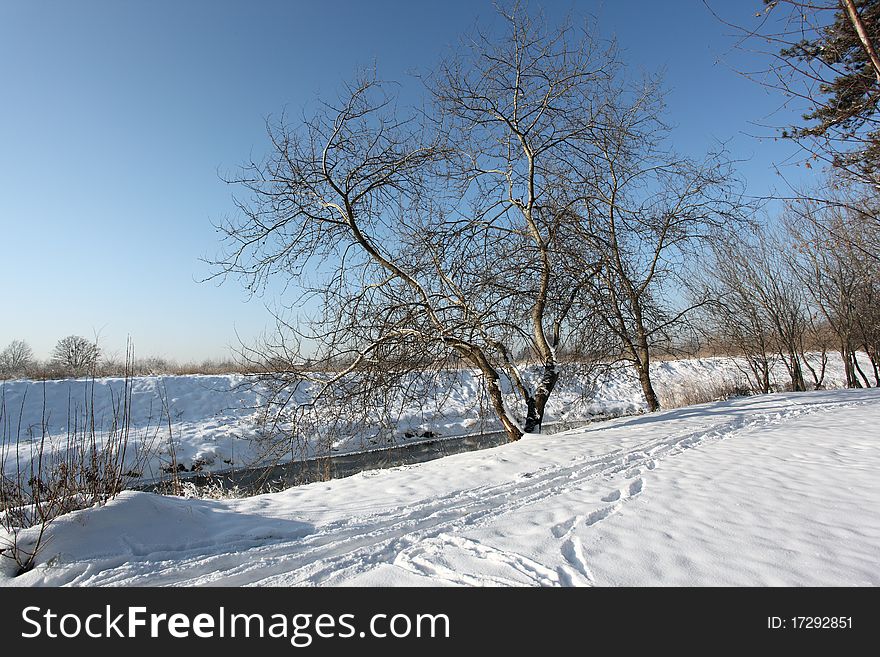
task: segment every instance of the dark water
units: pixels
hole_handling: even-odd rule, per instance
[[[507,435],[502,431],[477,434],[431,439],[363,452],[281,463],[276,465],[227,470],[208,473],[180,473],[181,481],[191,482],[197,486],[221,486],[227,489],[237,487],[243,494],[254,494],[282,490],[289,487],[317,481],[347,477],[367,470],[382,469],[424,462],[459,453],[480,450],[507,443]],[[544,427],[544,432],[550,434],[578,427],[608,418],[604,416],[576,423],[547,423]],[[149,491],[166,492],[170,490],[170,482],[162,481],[132,488]]]

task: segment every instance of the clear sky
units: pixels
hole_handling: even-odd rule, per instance
[[[220,244],[211,224],[233,211],[232,189],[218,178],[251,157],[266,155],[265,117],[286,108],[298,111],[320,95],[329,98],[359,68],[376,64],[382,78],[404,80],[405,88],[417,90],[417,82],[405,79],[412,69],[426,71],[474,25],[491,25],[497,20],[490,0],[327,0],[322,2],[251,0],[0,0],[0,349],[15,337],[28,340],[39,357],[46,357],[56,341],[67,334],[98,335],[107,352],[121,351],[130,333],[140,356],[164,356],[184,361],[227,357],[230,345],[257,336],[270,322],[264,299],[248,300],[237,283],[200,283],[211,271],[200,259],[217,254]],[[667,119],[676,125],[675,147],[696,155],[717,140],[727,141],[753,194],[763,194],[778,180],[772,169],[792,154],[791,144],[750,136],[772,132],[753,123],[781,123],[780,116],[766,118],[783,100],[733,71],[754,65],[732,49],[732,33],[698,0],[545,0],[541,5],[551,19],[571,11],[595,15],[605,36],[616,36],[632,74],[663,74],[669,91]],[[728,18],[747,23],[761,7],[761,0],[710,0]]]

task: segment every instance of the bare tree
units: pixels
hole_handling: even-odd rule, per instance
[[[493,304],[487,259],[504,258],[479,225],[447,221],[428,192],[427,167],[445,155],[443,147],[427,138],[412,119],[401,120],[382,86],[375,79],[365,79],[348,89],[338,104],[293,130],[282,124],[270,127],[276,153],[265,165],[252,165],[250,177],[237,180],[254,193],[249,204],[240,204],[244,221],[223,226],[233,249],[222,264],[227,272],[245,275],[254,290],[278,272],[306,285],[305,296],[319,301],[320,313],[308,323],[279,319],[279,334],[258,349],[259,358],[274,364],[279,409],[293,400],[300,382],[310,390],[300,408],[321,404],[375,410],[374,421],[381,421],[375,398],[385,390],[405,388],[412,374],[436,368],[456,354],[484,375],[493,407],[504,429],[515,439],[523,432],[505,406],[499,374],[493,362],[502,349],[500,339],[508,329],[503,313],[511,304]],[[329,273],[310,285],[307,274],[324,269]],[[296,367],[309,356],[309,367]]]
[[[872,366],[875,385],[880,384],[880,363],[878,359],[878,342],[880,338],[880,314],[877,309],[880,282],[872,245],[880,234],[880,227],[863,222],[863,214],[870,210],[864,206],[857,211],[854,199],[837,204],[804,200],[789,204],[787,226],[797,247],[798,257],[796,261],[801,281],[837,337],[839,350],[845,366],[847,385],[851,387],[870,386],[869,381],[859,364],[857,353],[860,348],[867,354]]]
[[[489,406],[511,440],[540,429],[546,405],[556,383],[566,335],[574,346],[590,344],[591,319],[581,316],[574,302],[590,270],[575,276],[560,262],[563,244],[571,243],[575,177],[594,152],[595,107],[609,101],[606,91],[615,67],[611,53],[596,47],[587,33],[565,25],[554,31],[515,8],[505,15],[506,33],[497,40],[479,34],[460,58],[446,61],[429,81],[435,105],[426,126],[413,113],[406,119],[378,80],[368,77],[347,88],[340,99],[295,127],[280,123],[269,126],[274,152],[266,163],[249,165],[246,175],[234,180],[250,191],[250,199],[239,204],[241,216],[222,226],[230,249],[218,262],[224,274],[242,275],[255,292],[276,274],[301,287],[319,310],[305,322],[278,316],[278,332],[245,355],[272,368],[278,409],[299,398],[301,411],[319,404],[361,409],[377,421],[389,403],[424,388],[416,381],[433,372],[464,364],[480,373]],[[539,365],[536,377],[529,371],[529,360]]]
[[[805,368],[814,373],[813,387],[820,387],[824,374],[825,357],[821,358],[818,371],[814,370],[807,358],[809,336],[815,329],[813,315],[801,281],[795,274],[791,249],[782,236],[765,229],[752,234],[727,234],[715,244],[709,279],[719,311],[717,316],[723,335],[743,350],[759,392],[769,392],[772,363],[778,361],[786,366],[792,391],[806,391]]]
[[[51,363],[63,369],[66,373],[79,376],[93,371],[100,357],[100,350],[98,344],[80,336],[72,335],[59,340],[51,353]]]
[[[32,349],[24,340],[13,340],[0,354],[0,375],[5,376],[20,376],[26,374],[35,362]]]
[[[602,108],[601,122],[607,129],[597,133],[597,153],[583,181],[583,220],[578,226],[580,241],[589,260],[599,260],[598,276],[588,280],[587,292],[594,308],[620,343],[624,359],[634,367],[650,412],[660,407],[650,376],[650,361],[657,346],[673,344],[672,334],[695,308],[705,303],[705,298],[688,304],[676,290],[683,289],[689,261],[700,255],[700,246],[718,229],[743,223],[744,202],[730,164],[723,153],[710,154],[702,161],[694,161],[667,150],[664,142],[669,130],[661,123],[662,97],[655,83],[620,97],[631,98],[628,102]]]
[[[707,288],[710,292],[712,303],[704,306],[705,321],[709,329],[729,351],[745,359],[747,368],[742,368],[754,392],[765,394],[771,392],[773,382],[772,373],[776,360],[772,330],[766,325],[761,308],[742,279],[739,268],[728,261],[727,253],[716,247],[715,262],[711,268]]]
[[[540,430],[545,408],[558,380],[561,350],[584,325],[585,318],[577,315],[577,299],[598,269],[598,262],[587,263],[576,272],[568,265],[582,219],[577,207],[581,197],[580,182],[598,154],[597,141],[603,133],[619,127],[602,124],[602,109],[622,101],[613,82],[619,70],[612,45],[595,42],[589,24],[579,28],[567,23],[555,30],[549,29],[540,16],[531,17],[517,4],[502,13],[507,31],[499,40],[481,33],[463,44],[461,56],[446,60],[431,82],[440,127],[455,158],[447,159],[446,179],[455,185],[460,197],[470,203],[464,222],[483,227],[489,242],[497,244],[499,259],[486,267],[496,275],[491,287],[494,298],[512,301],[507,322],[513,330],[499,343],[500,367],[526,405],[524,431]],[[538,376],[531,381],[510,356],[518,345],[525,356],[539,368]]]

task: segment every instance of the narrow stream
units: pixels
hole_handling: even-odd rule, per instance
[[[250,495],[281,490],[297,485],[346,477],[368,470],[383,469],[428,461],[459,453],[479,450],[497,446],[507,442],[507,435],[502,431],[430,439],[362,452],[286,462],[274,465],[225,470],[208,473],[180,473],[180,480],[199,486],[220,486],[225,489],[238,488],[241,493]],[[590,420],[575,422],[556,422],[544,424],[545,433],[550,434],[584,426],[593,422],[609,419],[609,416],[597,416]],[[168,479],[131,488],[154,492],[167,492],[172,484]]]

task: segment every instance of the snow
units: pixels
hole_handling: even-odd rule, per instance
[[[7,585],[361,585],[524,585],[528,586],[683,585],[878,585],[880,556],[880,433],[880,392],[870,389],[776,394],[741,398],[598,423],[587,428],[549,436],[528,435],[516,443],[410,466],[374,471],[252,498],[216,501],[186,500],[128,491],[105,506],[67,514],[49,526],[49,539],[33,571],[13,579],[11,562],[4,563],[0,583]]]
[[[131,381],[130,456],[136,455],[136,447],[155,452],[144,474],[147,479],[161,475],[161,467],[170,463],[168,444],[168,414],[177,459],[189,468],[195,462],[205,463],[205,469],[221,469],[239,461],[253,460],[256,456],[254,416],[261,400],[257,392],[241,385],[244,377],[233,375],[208,376],[134,377]],[[122,415],[117,411],[125,389],[125,379],[108,377],[94,380],[12,381],[2,383],[3,409],[13,431],[9,442],[13,442],[20,422],[20,439],[39,441],[44,420],[49,434],[59,450],[66,444],[68,433],[81,435],[85,414],[94,413],[99,442],[105,438],[114,418]],[[14,470],[14,461],[6,463],[7,471]]]
[[[160,478],[172,462],[168,425],[170,421],[175,461],[190,470],[194,465],[206,472],[242,467],[278,458],[277,452],[267,457],[271,442],[262,440],[257,420],[268,391],[260,386],[248,386],[243,375],[192,376],[136,377],[131,380],[131,419],[128,456],[131,462],[140,454],[152,454],[144,466],[129,466],[142,472],[141,483]],[[307,458],[329,453],[342,454],[420,440],[426,435],[444,437],[501,429],[490,413],[480,413],[480,403],[485,403],[475,371],[438,372],[427,386],[430,403],[412,404],[397,403],[401,408],[392,428],[379,437],[375,426],[371,431],[335,436],[331,446],[317,439],[305,440],[280,460]],[[12,381],[0,383],[0,414],[10,449],[20,422],[22,440],[38,444],[44,422],[50,436],[46,444],[63,450],[76,415],[81,428],[85,409],[93,409],[98,429],[98,443],[105,439],[126,382],[118,377],[94,380]],[[544,427],[558,420],[575,424],[598,417],[640,413],[645,407],[639,382],[628,369],[611,371],[597,380],[562,368],[560,379],[546,410]],[[731,358],[704,358],[652,363],[652,375],[662,402],[682,402],[689,390],[707,392],[746,387],[743,363]],[[839,355],[830,354],[826,386],[840,387],[844,379]],[[15,459],[6,459],[6,472],[15,471]],[[786,379],[781,363],[776,372],[778,382]],[[308,398],[307,386],[299,394],[300,401]]]

